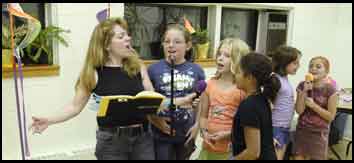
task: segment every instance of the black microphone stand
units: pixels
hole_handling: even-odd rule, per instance
[[[171,131],[170,132],[171,136],[174,136],[173,132],[174,126],[175,113],[176,109],[176,105],[174,103],[174,74],[175,62],[173,58],[170,59],[171,63],[171,72],[170,70],[171,76],[171,87],[170,85],[171,89],[170,104],[169,109],[170,107],[170,112],[171,122],[170,124],[171,128],[170,126]]]

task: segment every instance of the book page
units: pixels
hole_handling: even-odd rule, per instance
[[[137,98],[158,98],[163,99],[166,97],[161,94],[153,91],[143,91],[139,93],[134,97]]]
[[[126,95],[115,95],[113,96],[102,96],[102,98],[109,99],[134,99],[134,96]]]
[[[153,91],[141,91],[143,92],[139,92],[136,96],[123,95],[109,96],[102,96],[102,98],[100,102],[99,109],[97,115],[99,117],[105,117],[107,113],[107,110],[111,102],[126,103],[127,103],[133,107],[135,107],[139,109],[145,109],[149,108],[158,107],[165,98],[166,97],[161,94]],[[154,104],[158,101],[159,104]]]

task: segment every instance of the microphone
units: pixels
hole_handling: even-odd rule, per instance
[[[310,73],[309,73],[305,75],[305,82],[310,83],[312,83],[314,79],[313,75]],[[312,97],[312,90],[308,90],[307,92],[307,96],[310,97]]]
[[[200,96],[205,90],[207,86],[207,82],[206,84],[205,80],[199,80],[196,85],[195,88],[194,92],[197,94],[196,97],[193,98],[193,100],[200,97]]]
[[[171,63],[173,62],[174,63],[176,59],[176,56],[172,54],[169,55],[169,61],[170,59]]]

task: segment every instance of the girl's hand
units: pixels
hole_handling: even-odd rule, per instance
[[[212,140],[210,136],[205,136],[205,138],[203,139],[206,143],[207,144],[212,148],[215,149],[215,145],[214,147],[215,141]]]
[[[318,106],[314,101],[313,98],[310,98],[308,96],[305,100],[305,105],[308,106],[308,107],[313,109],[314,108]]]
[[[196,93],[190,93],[192,94],[187,94],[189,95],[185,96],[186,100],[186,103],[193,103],[194,102],[193,99],[197,96]]]
[[[276,147],[280,146],[280,144],[278,140],[274,138],[273,139],[273,145]]]
[[[186,135],[188,137],[185,143],[186,146],[191,140],[195,140],[196,137],[198,132],[198,123],[195,123],[188,131]]]
[[[170,135],[171,135],[171,130],[170,125],[169,125],[166,123],[171,121],[170,118],[166,117],[153,117],[151,123],[162,132],[165,134]],[[175,129],[173,132],[173,135],[175,135]]]
[[[198,98],[194,99],[194,101],[192,103],[192,108],[196,109],[200,102],[200,98]]]
[[[31,134],[39,133],[37,134],[41,134],[45,129],[47,129],[50,124],[48,119],[46,118],[41,118],[35,117],[33,116],[32,118],[33,122],[30,127],[30,131],[31,130],[33,129],[33,133]]]
[[[215,148],[214,143],[215,145],[215,141],[213,140],[212,140],[211,136],[206,129],[201,129],[201,135],[203,139],[205,142],[206,143],[210,146],[210,147]]]
[[[211,139],[215,142],[216,141],[222,140],[227,138],[229,134],[229,132],[221,131],[216,133],[215,133],[211,135]]]
[[[313,85],[312,82],[305,81],[304,83],[304,87],[303,92],[307,92],[308,90],[312,90],[313,89]]]

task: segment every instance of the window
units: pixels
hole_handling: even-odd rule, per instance
[[[42,30],[44,28],[46,24],[45,21],[45,8],[44,3],[20,3],[21,7],[25,13],[26,13],[32,16],[38,20],[39,20],[42,26]],[[2,3],[2,26],[8,29],[9,29],[9,14],[7,8],[7,3]],[[24,21],[25,19],[14,17],[14,19],[15,29],[23,25],[25,25],[26,22]],[[2,34],[4,34],[4,30],[3,29]],[[3,40],[1,41],[4,41],[4,37]],[[15,35],[16,37],[16,32]],[[9,44],[11,43],[6,43]]]
[[[247,10],[228,8],[222,8],[221,32],[220,40],[221,39],[222,40],[228,37],[235,37],[239,38],[243,40],[253,49],[255,49],[256,45],[257,31],[258,11],[256,10]]]
[[[39,60],[36,62],[32,61],[27,55],[25,51],[23,56],[22,54],[21,60],[24,65],[23,72],[25,76],[44,76],[59,75],[59,65],[48,65],[49,57],[53,58],[53,56],[47,55],[40,55]],[[41,24],[43,30],[46,26],[46,3],[20,3],[22,9],[26,13],[30,15],[39,20]],[[2,72],[2,77],[5,78],[12,77],[12,71],[11,50],[9,50],[10,46],[10,37],[2,37],[2,67],[3,67]],[[2,36],[7,32],[10,36],[9,32],[9,14],[7,10],[7,3],[2,3]],[[14,17],[15,31],[15,35],[20,34],[20,30],[15,30],[19,27],[25,24],[24,19],[19,19],[21,18]],[[19,40],[23,39],[24,35],[21,36]],[[52,51],[52,47],[48,48]],[[45,64],[47,65],[40,65]],[[48,45],[51,46],[53,45]]]
[[[260,11],[259,20],[259,27],[257,51],[261,53],[265,54],[269,53],[274,50],[279,46],[281,45],[288,44],[288,31],[289,21],[288,19],[289,13],[288,11],[266,10],[261,12]]]
[[[281,12],[269,12],[268,15],[269,22],[268,23],[267,43],[267,47],[266,48],[267,52],[270,52],[276,49],[279,45],[283,45],[286,44],[287,38],[287,21],[288,23],[287,13]]]
[[[138,51],[142,59],[149,60],[162,59],[164,56],[161,43],[161,39],[167,25],[173,23],[178,23],[183,24],[183,17],[185,16],[191,23],[194,28],[206,29],[207,23],[207,16],[208,8],[206,7],[175,6],[168,5],[150,4],[124,4],[124,16],[125,20],[127,20],[129,27],[128,31],[132,38],[132,44],[134,48]],[[193,51],[186,55],[186,59],[188,60],[192,59],[192,55]]]
[[[45,24],[45,10],[44,3],[20,3],[21,7],[22,7],[23,11],[32,16],[38,19],[41,23],[41,24]],[[8,16],[7,7],[7,3],[2,3],[2,16],[3,20],[2,23],[8,23]]]

